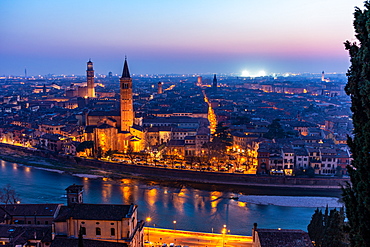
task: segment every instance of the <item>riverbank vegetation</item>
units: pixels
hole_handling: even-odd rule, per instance
[[[307,228],[310,239],[314,242],[316,247],[330,247],[334,246],[339,247],[344,247],[349,246],[348,235],[348,225],[345,221],[344,207],[339,210],[335,209],[329,210],[327,206],[324,213],[322,213],[322,210],[317,208],[315,212],[312,216],[311,221]]]

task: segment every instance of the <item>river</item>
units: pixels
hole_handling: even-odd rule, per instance
[[[259,228],[282,228],[307,230],[307,226],[316,207],[322,207],[327,204],[331,207],[341,206],[335,197],[289,196],[267,196],[249,195],[245,192],[239,196],[239,200],[230,199],[236,194],[221,189],[211,190],[205,190],[181,184],[171,183],[161,183],[136,179],[123,179],[119,180],[95,179],[84,177],[78,177],[62,173],[48,171],[9,162],[1,161],[0,174],[0,187],[10,184],[14,188],[21,198],[21,203],[66,203],[65,188],[72,184],[84,184],[84,203],[138,204],[139,219],[151,218],[150,226],[207,232],[220,232],[225,223],[231,234],[250,235],[253,223],[258,223]],[[262,195],[267,193],[260,191]]]

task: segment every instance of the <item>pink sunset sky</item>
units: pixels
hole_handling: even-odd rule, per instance
[[[363,7],[363,1],[357,0],[234,0],[227,1],[209,0],[191,0],[183,1],[163,0],[159,1],[145,0],[136,1],[120,0],[65,0],[61,1],[39,0],[2,0],[0,4],[0,75],[23,75],[25,67],[30,75],[49,74],[85,74],[86,61],[91,57],[96,73],[106,74],[110,71],[120,73],[125,55],[128,56],[131,73],[138,74],[187,73],[240,73],[245,70],[252,71],[263,70],[268,73],[305,72],[320,73],[323,69],[327,72],[346,72],[349,65],[348,53],[344,50],[343,41],[348,40],[354,41],[353,26],[353,14],[355,6]]]

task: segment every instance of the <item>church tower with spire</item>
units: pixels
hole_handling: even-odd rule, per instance
[[[216,74],[214,74],[213,83],[212,87],[213,89],[217,89],[217,81]]]
[[[120,107],[121,127],[121,131],[128,132],[130,131],[130,127],[134,126],[133,125],[134,119],[133,100],[132,89],[132,79],[129,72],[128,65],[126,57],[125,60],[122,75],[120,79]]]
[[[91,98],[94,97],[95,97],[94,77],[94,75],[93,64],[90,59],[87,63],[87,68],[86,72],[87,80],[87,94],[86,96]]]

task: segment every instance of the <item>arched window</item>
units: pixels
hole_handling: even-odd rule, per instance
[[[96,235],[99,235],[100,237],[101,233],[101,228],[97,227],[96,230]]]

